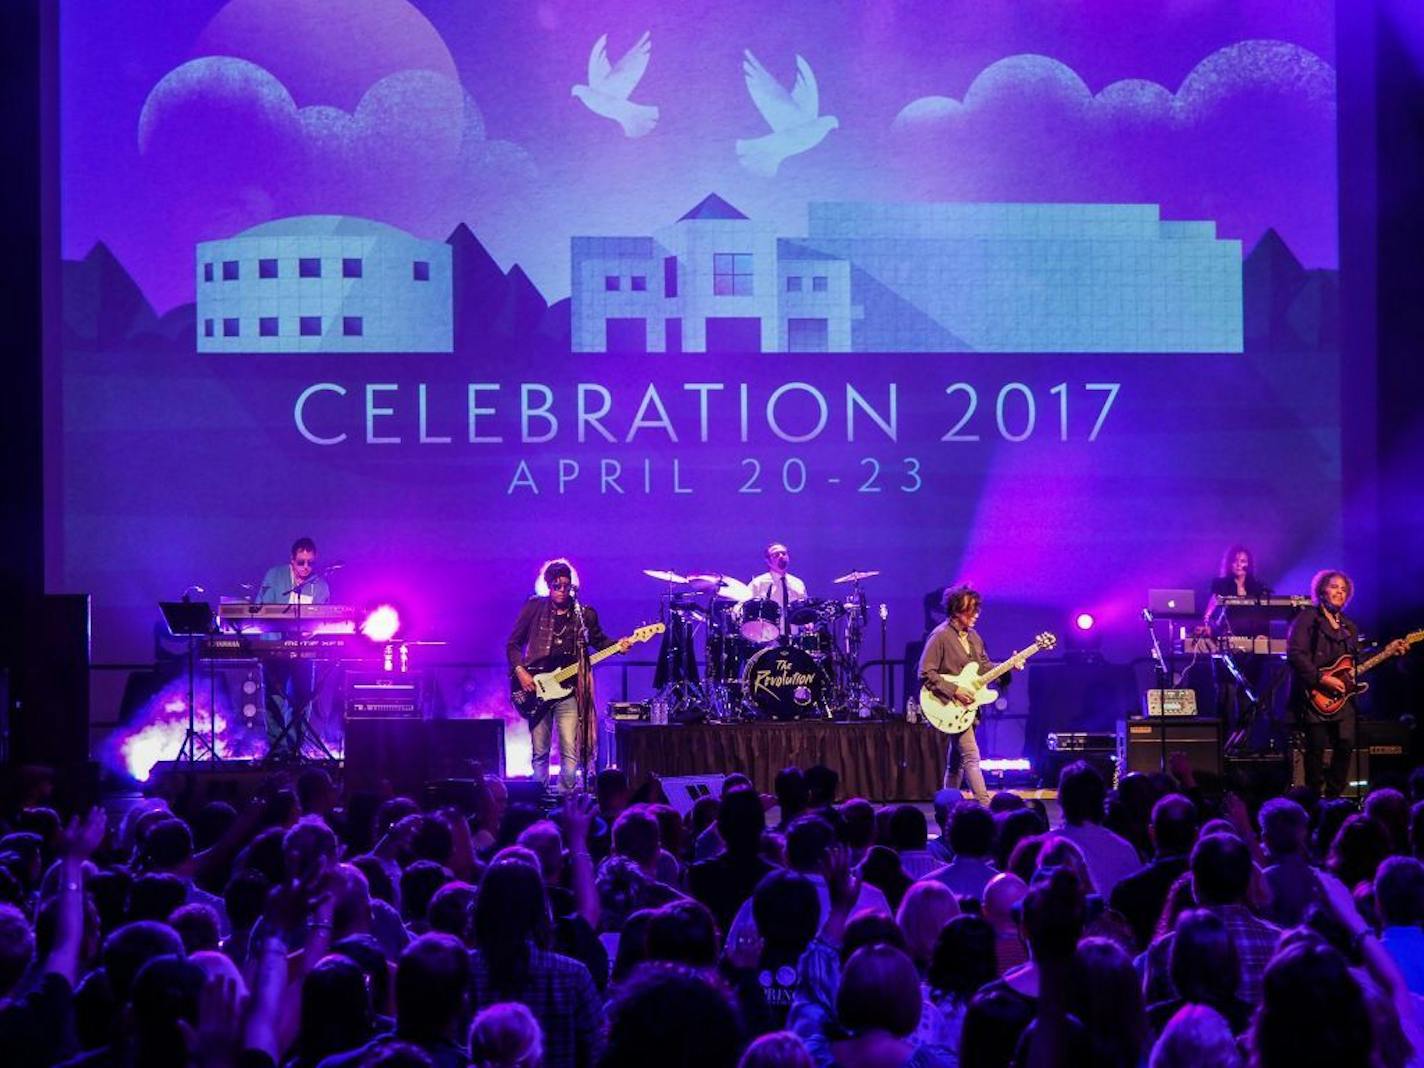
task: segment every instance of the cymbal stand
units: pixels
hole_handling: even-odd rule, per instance
[[[860,656],[865,634],[866,614],[866,600],[860,585],[860,579],[856,579],[852,584],[850,603],[848,609],[845,636],[845,656],[839,672],[840,677],[838,681],[842,705],[848,711],[853,711],[858,718],[867,718],[875,702],[874,695],[864,680],[860,662]]]
[[[652,699],[655,704],[661,703],[667,708],[669,721],[683,721],[697,719],[705,715],[710,705],[708,696],[696,677],[696,665],[692,647],[692,625],[686,617],[686,613],[673,603],[674,599],[671,590],[662,603],[662,620],[666,627],[660,653],[656,681],[660,683]]]

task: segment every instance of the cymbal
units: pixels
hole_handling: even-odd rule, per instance
[[[644,574],[659,581],[675,584],[686,584],[689,579],[673,571],[653,569],[643,569]]]
[[[839,584],[851,582],[857,582],[877,576],[881,573],[879,570],[870,570],[862,571],[856,570],[841,576],[833,580],[833,584]]]
[[[705,593],[714,593],[718,597],[727,599],[740,603],[752,597],[751,588],[736,578],[715,573],[690,574],[686,580],[693,588]]]

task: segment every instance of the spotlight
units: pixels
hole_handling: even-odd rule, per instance
[[[400,628],[400,618],[397,609],[390,604],[382,604],[369,613],[360,626],[361,633],[373,641],[384,642],[391,640]]]
[[[1101,659],[1102,632],[1097,628],[1098,618],[1090,611],[1080,611],[1070,618],[1065,640],[1065,654],[1068,659],[1078,661],[1096,661]]]

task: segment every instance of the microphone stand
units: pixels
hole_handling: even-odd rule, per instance
[[[578,671],[576,678],[576,730],[577,774],[584,788],[588,786],[589,727],[591,722],[589,717],[592,713],[592,678],[588,655],[589,636],[581,602],[578,598],[576,589],[570,587],[570,597],[576,624],[574,630]]]
[[[1155,627],[1155,619],[1150,608],[1144,608],[1141,612],[1151,638],[1153,659],[1156,666],[1159,701],[1158,725],[1160,744],[1160,768],[1165,774],[1168,770],[1167,717],[1165,713],[1165,691],[1172,685],[1172,673],[1162,650]],[[1148,708],[1150,724],[1150,702]],[[1126,759],[1126,747],[1123,758]]]

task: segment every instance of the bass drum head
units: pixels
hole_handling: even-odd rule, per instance
[[[809,718],[825,718],[829,684],[823,668],[809,652],[793,646],[770,646],[759,651],[748,660],[741,679],[743,696],[749,708],[760,718],[785,721]]]

